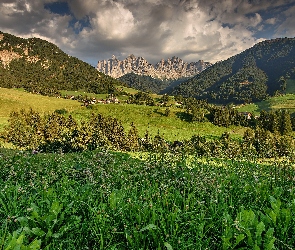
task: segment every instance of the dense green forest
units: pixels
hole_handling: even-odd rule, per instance
[[[220,103],[224,104],[229,103],[247,103],[265,99],[266,97],[285,93],[286,87],[286,79],[295,79],[295,38],[277,38],[279,39],[267,40],[259,43],[247,50],[224,61],[220,61],[194,77],[174,88],[172,95],[182,95],[188,97],[196,97],[206,99],[210,102]]]
[[[0,32],[1,37],[0,44],[1,61],[0,62],[0,86],[8,88],[24,88],[29,92],[52,96],[59,95],[59,90],[78,90],[82,89],[88,92],[97,93],[111,93],[115,92],[115,86],[121,84],[120,82],[99,72],[92,66],[74,57],[69,56],[61,50],[55,45],[39,38],[34,38],[24,39],[5,33]]]
[[[134,73],[128,73],[118,78],[118,80],[126,84],[126,86],[145,92],[149,92],[153,93],[162,94],[169,92],[169,90],[183,82],[189,78],[171,79],[162,80],[160,79],[156,79],[150,76],[138,75]]]
[[[142,91],[147,92],[158,93],[163,89],[169,86],[169,81],[167,81],[159,79],[152,78],[151,76],[144,76],[138,75],[134,73],[128,73],[117,79],[123,82],[129,87]]]

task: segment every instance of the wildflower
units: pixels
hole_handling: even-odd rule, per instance
[[[40,152],[34,149],[33,151],[32,149],[32,154],[38,154]]]

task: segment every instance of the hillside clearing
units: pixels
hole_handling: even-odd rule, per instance
[[[108,105],[102,104],[96,104],[92,109],[78,110],[71,112],[73,116],[81,120],[86,119],[93,113],[99,113],[105,116],[108,116],[116,118],[121,121],[124,128],[128,130],[130,127],[131,122],[133,122],[138,130],[141,137],[143,137],[147,130],[150,135],[154,136],[158,133],[166,139],[170,141],[190,139],[194,135],[198,135],[205,136],[209,138],[213,138],[220,137],[224,132],[228,132],[235,138],[241,138],[245,130],[243,127],[231,126],[228,128],[216,126],[209,122],[204,122],[200,123],[196,122],[188,122],[180,119],[179,116],[184,110],[179,108],[171,107],[169,117],[165,116],[166,107],[149,106],[129,104],[112,104]]]
[[[262,110],[269,111],[273,110],[273,111],[281,109],[287,109],[291,114],[295,112],[295,94],[287,94],[282,96],[272,97],[263,101],[249,104],[238,107],[239,111],[242,112],[250,112],[254,114],[255,115],[259,115],[259,114]]]
[[[43,114],[52,112],[58,109],[65,109],[70,112],[77,110],[82,108],[80,103],[77,101],[56,98],[54,97],[50,97],[33,94],[28,93],[21,90],[13,89],[0,88],[0,131],[7,122],[10,113],[14,111],[18,111],[22,109],[26,109],[27,110],[31,108],[34,110],[39,112]]]

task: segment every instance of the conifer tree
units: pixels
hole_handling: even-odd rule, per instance
[[[291,133],[292,131],[292,124],[289,112],[285,110],[282,110],[281,115],[281,130],[280,128],[281,135],[287,135]]]
[[[131,127],[128,133],[127,141],[126,145],[126,149],[130,151],[138,151],[139,149],[139,145],[138,141],[139,137],[138,135],[138,131],[133,122],[131,123]]]
[[[280,112],[276,111],[277,112],[270,112],[269,116],[270,118],[269,122],[270,122],[269,126],[270,130],[272,133],[279,132],[280,130],[280,120],[281,116]]]

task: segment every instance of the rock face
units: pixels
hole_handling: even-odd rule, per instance
[[[110,59],[106,61],[106,60],[99,61],[97,65],[97,70],[103,73],[111,76],[117,78],[129,73],[134,73],[139,75],[143,75],[150,76],[154,78],[165,79],[177,79],[185,77],[191,77],[199,73],[212,64],[208,62],[201,61],[188,63],[177,57],[173,57],[170,59],[165,60],[163,59],[159,62],[154,65],[149,63],[142,57],[136,57],[132,54],[122,61],[119,60],[114,56]]]
[[[19,54],[12,51],[5,50],[1,50],[0,53],[0,60],[5,68],[6,67],[10,64],[10,63],[12,60],[21,58],[21,54],[20,56]]]
[[[8,67],[12,60],[16,60],[25,57],[25,58],[28,62],[35,63],[39,61],[40,59],[39,60],[38,56],[29,56],[29,50],[26,44],[23,43],[15,45],[14,46],[9,43],[3,42],[5,43],[0,44],[0,63],[2,63],[3,67],[6,68]],[[0,40],[1,42],[4,38],[4,34],[0,34]]]

